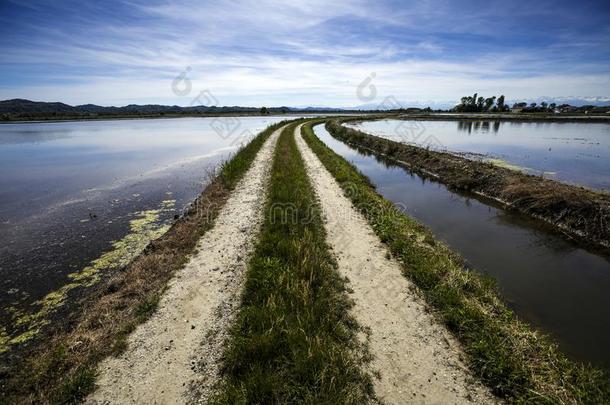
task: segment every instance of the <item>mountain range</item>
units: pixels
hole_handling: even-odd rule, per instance
[[[210,114],[221,113],[260,113],[262,108],[256,107],[232,106],[192,106],[188,107],[151,104],[142,105],[132,104],[120,107],[112,106],[101,106],[93,104],[88,104],[73,106],[59,102],[44,102],[21,99],[0,100],[0,114],[23,116],[61,115],[78,116],[103,115],[143,115],[150,114],[154,115],[173,114],[206,113]],[[377,110],[386,110],[400,108],[410,108],[415,109],[427,107],[435,109],[450,109],[457,104],[450,101],[440,102],[431,101],[425,102],[412,101],[408,102],[400,102],[395,99],[390,99],[375,103],[370,103],[348,108],[310,107],[292,107],[284,106],[267,108],[267,112],[274,114],[282,113],[335,112]],[[543,102],[561,104],[569,104],[575,106],[591,105],[598,106],[610,106],[610,97],[539,97],[535,99],[516,99],[506,102],[510,105],[515,102]]]
[[[123,107],[107,106],[101,106],[93,104],[88,104],[73,106],[59,102],[42,102],[23,99],[12,99],[0,101],[0,114],[37,114],[88,115],[111,115],[134,114],[159,114],[202,113],[212,113],[231,112],[252,113],[259,112],[261,108],[234,106],[201,106],[183,107],[175,105],[172,106],[152,104],[142,105],[131,104]],[[288,112],[293,110],[291,108],[282,106],[268,109],[269,112]]]

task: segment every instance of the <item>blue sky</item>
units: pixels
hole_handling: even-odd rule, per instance
[[[504,95],[510,100],[571,97],[600,97],[610,99],[610,1],[343,1],[276,2],[272,1],[155,1],[127,0],[95,1],[22,1],[0,0],[0,99],[16,98],[84,104],[118,105],[152,103],[190,105],[201,91],[221,105],[352,106],[381,103],[387,96],[406,104],[452,104],[465,94]],[[172,80],[184,72],[192,86],[188,94],[172,92]],[[359,97],[358,86],[369,77],[376,90],[375,97]]]

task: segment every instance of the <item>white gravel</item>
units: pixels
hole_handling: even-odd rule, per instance
[[[327,241],[335,253],[340,273],[348,278],[355,304],[353,313],[360,324],[369,330],[369,344],[373,356],[372,369],[380,373],[381,378],[375,381],[375,393],[385,403],[395,404],[414,403],[448,404],[463,403],[493,403],[497,401],[489,391],[471,375],[461,358],[464,354],[459,344],[429,310],[417,292],[415,286],[402,274],[400,264],[391,258],[388,252],[366,220],[343,193],[342,189],[301,137],[299,126],[295,132],[297,144],[322,207],[328,236]]]

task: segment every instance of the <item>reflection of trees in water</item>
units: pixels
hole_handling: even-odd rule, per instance
[[[461,131],[471,133],[472,129],[472,122],[470,121],[462,121],[458,120],[457,123],[458,131]]]
[[[458,120],[457,125],[458,131],[467,132],[470,134],[473,130],[476,132],[489,132],[491,129],[495,134],[499,131],[501,123],[500,121],[466,121]]]

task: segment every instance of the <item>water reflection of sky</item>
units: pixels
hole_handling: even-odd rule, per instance
[[[492,276],[497,282],[505,298],[522,318],[552,334],[558,339],[564,350],[575,357],[610,369],[610,350],[606,343],[610,328],[610,266],[607,259],[578,247],[551,233],[524,217],[489,206],[477,200],[451,192],[441,184],[426,180],[402,168],[382,163],[372,156],[365,156],[335,139],[321,126],[315,126],[315,133],[333,150],[351,162],[375,184],[377,191],[389,200],[404,207],[407,213],[431,229],[435,235],[461,254],[472,267]]]
[[[122,240],[130,231],[130,222],[145,212],[171,206],[159,212],[158,227],[166,224],[201,192],[209,178],[209,172],[238,148],[242,133],[255,134],[270,124],[286,117],[234,117],[231,122],[234,134],[223,132],[221,136],[213,129],[224,122],[209,118],[153,119],[10,124],[0,126],[0,262],[0,289],[11,294],[0,294],[0,328],[13,322],[9,305],[27,313],[35,311],[35,302],[69,282],[67,275],[84,268],[104,253],[113,249],[112,241]]]
[[[44,209],[46,205],[60,202],[83,190],[109,187],[115,184],[152,175],[166,169],[170,170],[183,162],[187,163],[199,159],[206,159],[216,154],[225,156],[237,148],[235,142],[243,131],[254,133],[284,117],[239,117],[239,125],[232,136],[220,136],[213,130],[213,119],[197,118],[142,120],[88,121],[74,122],[32,123],[0,125],[0,218],[4,218],[18,210],[21,217]]]
[[[547,177],[600,189],[610,190],[610,124],[596,123],[544,123],[484,121],[411,121],[381,120],[349,124],[366,132],[400,141],[421,144],[430,144],[431,135],[438,140],[437,148],[462,153],[472,153],[505,160],[511,164],[525,168],[536,174],[544,172]]]

